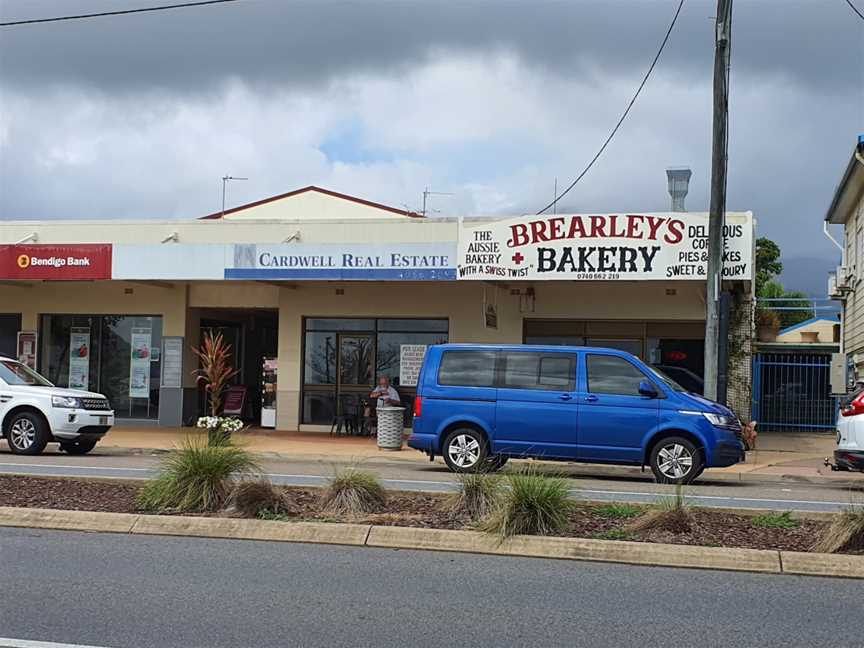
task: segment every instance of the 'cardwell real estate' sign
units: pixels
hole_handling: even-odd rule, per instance
[[[82,244],[72,245],[34,244],[32,245],[0,245],[0,279],[17,280],[85,280],[110,279],[112,266],[112,246],[108,244]]]
[[[466,223],[460,233],[457,278],[463,280],[556,280],[704,280],[707,271],[708,217],[703,213],[662,213],[656,214],[555,215],[530,216],[478,224]],[[751,213],[727,213],[725,232],[724,279],[749,280],[753,274],[753,219]]]
[[[451,243],[396,243],[392,244],[334,244],[234,245],[233,267],[225,268],[225,279],[267,279],[382,280],[451,280],[455,278],[455,246]]]

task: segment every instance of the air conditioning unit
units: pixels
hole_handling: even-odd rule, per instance
[[[836,282],[836,289],[841,292],[846,291],[852,291],[852,281],[853,277],[848,266],[838,266],[835,274]]]
[[[843,297],[843,296],[837,288],[837,278],[835,273],[831,272],[828,276],[828,287],[827,294],[829,298],[834,299],[839,299]]]

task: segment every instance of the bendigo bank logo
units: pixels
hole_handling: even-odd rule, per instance
[[[19,268],[24,269],[28,268],[30,265],[30,256],[26,254],[22,254],[17,257],[17,264]]]

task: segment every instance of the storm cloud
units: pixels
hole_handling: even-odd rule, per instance
[[[550,200],[556,176],[562,186],[578,173],[610,131],[647,67],[678,3],[673,0],[550,2],[457,2],[244,0],[237,3],[146,14],[7,28],[0,30],[0,218],[190,218],[218,209],[224,173],[250,177],[229,187],[232,205],[314,183],[391,204],[418,208],[424,186],[455,194],[435,198],[431,206],[443,215],[534,212]],[[753,209],[762,233],[780,242],[789,266],[799,257],[820,270],[836,260],[833,250],[820,234],[821,220],[859,131],[864,130],[864,25],[841,0],[807,1],[756,0],[736,3],[733,27],[729,209]],[[651,81],[612,145],[560,208],[576,211],[665,210],[665,167],[688,164],[694,171],[687,207],[706,209],[709,177],[714,3],[689,0]],[[108,0],[4,0],[0,6],[3,21],[117,8]],[[791,274],[790,281],[816,291],[825,281],[811,285]],[[142,0],[129,6],[161,4]]]

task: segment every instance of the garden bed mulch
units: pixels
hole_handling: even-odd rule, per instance
[[[799,551],[808,551],[826,526],[825,522],[797,519],[799,526],[792,528],[763,528],[755,525],[752,517],[704,509],[692,509],[694,523],[689,533],[675,533],[659,530],[631,533],[626,527],[634,520],[603,516],[593,505],[580,504],[570,517],[569,525],[560,535],[566,537],[601,538],[673,544]],[[140,512],[135,500],[141,485],[125,482],[20,476],[0,476],[0,506],[134,513]],[[366,523],[379,525],[462,530],[472,529],[468,517],[455,515],[448,510],[448,496],[420,493],[391,493],[380,512],[350,519],[322,513],[319,506],[320,489],[310,488],[285,488],[291,514],[282,519],[289,520]]]

